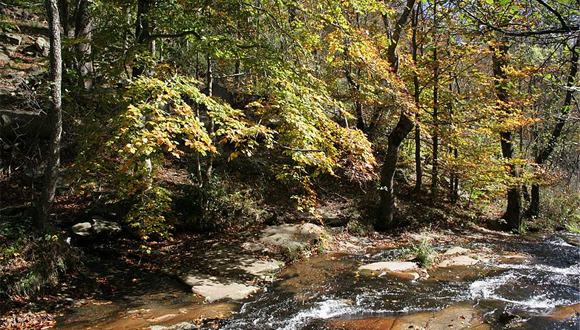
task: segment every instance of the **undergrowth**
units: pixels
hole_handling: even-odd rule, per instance
[[[77,255],[63,239],[57,235],[42,235],[35,231],[31,218],[15,217],[3,217],[0,222],[0,298],[7,299],[19,296],[25,297],[43,293],[53,290],[64,277],[69,269],[73,268],[80,263]]]
[[[564,229],[573,233],[580,233],[580,191],[575,191],[570,185],[564,189],[558,189],[558,187],[546,187],[541,190],[541,210],[540,215],[536,220],[539,226],[543,228]]]
[[[415,256],[415,258],[419,263],[421,267],[429,267],[433,262],[433,258],[436,253],[432,246],[429,238],[423,238],[419,244],[413,243],[408,249],[407,253]]]

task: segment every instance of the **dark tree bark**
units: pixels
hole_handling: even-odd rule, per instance
[[[93,71],[92,63],[91,63],[90,58],[92,51],[91,43],[86,40],[90,40],[92,36],[91,29],[92,31],[92,25],[91,14],[89,10],[89,0],[77,0],[75,15],[75,38],[82,38],[86,41],[79,42],[75,48],[75,57],[76,67],[79,77],[78,85],[82,88],[89,90],[92,88],[92,82],[91,75]]]
[[[450,172],[450,182],[449,180],[450,185],[449,198],[452,203],[456,203],[459,198],[459,177],[455,168],[452,168]],[[452,102],[448,102],[448,111],[451,124],[453,124],[454,120],[454,106]],[[450,146],[450,152],[455,160],[459,159],[458,158],[458,148],[454,146]],[[453,86],[449,84],[449,89],[452,94],[453,92]],[[457,93],[460,94],[459,86],[457,86]]]
[[[151,47],[151,27],[149,17],[149,13],[152,8],[153,4],[153,0],[138,0],[138,6],[137,15],[135,25],[135,37],[138,45],[139,45],[145,50],[150,51]],[[132,74],[133,78],[141,76],[145,71],[145,67],[139,64],[134,66],[132,70]]]
[[[491,47],[492,51],[492,64],[494,77],[499,81],[496,84],[496,93],[498,100],[500,110],[505,111],[508,116],[510,111],[506,106],[509,102],[508,89],[507,85],[508,79],[507,75],[504,69],[508,66],[508,54],[509,46],[504,42],[500,41],[498,46]],[[522,205],[520,188],[517,186],[509,189],[507,196],[507,208],[502,218],[506,221],[508,230],[520,230],[522,223]],[[514,140],[514,134],[509,131],[500,132],[502,154],[508,163],[514,158],[515,151]],[[510,164],[508,170],[511,176],[515,177],[519,176],[518,168],[514,165]]]
[[[459,197],[459,178],[455,170],[453,170],[450,177],[450,199],[452,203],[456,203],[458,201]],[[453,155],[456,160],[458,157],[458,150],[457,148],[453,148]]]
[[[538,153],[534,162],[540,166],[543,166],[553,151],[561,135],[566,122],[568,114],[570,110],[574,91],[572,88],[575,84],[578,71],[580,52],[580,35],[570,49],[571,53],[571,63],[566,85],[567,88],[565,98],[556,124],[545,147]],[[527,216],[537,216],[540,212],[540,186],[537,184],[533,184],[531,190],[531,200],[529,208],[527,212]]]
[[[68,0],[58,0],[58,6],[60,22],[59,24],[62,26],[63,32],[65,37],[69,37],[71,35],[70,24],[69,5]]]
[[[437,44],[434,45],[433,52],[433,62],[434,66],[433,79],[434,83],[433,88],[433,111],[432,115],[434,128],[432,138],[432,169],[431,192],[431,201],[434,202],[437,200],[438,191],[439,169],[439,137],[438,133],[439,127],[439,117],[438,119],[439,111],[439,75],[438,52]],[[433,8],[434,29],[437,31],[437,1],[434,1]]]
[[[414,192],[419,193],[422,188],[422,181],[423,175],[421,155],[421,132],[420,127],[418,124],[415,128],[415,162],[416,180],[414,190]],[[417,42],[417,29],[419,17],[422,7],[421,3],[419,3],[413,14],[412,25],[412,59],[414,64],[417,65],[417,55],[419,46]],[[420,100],[420,85],[417,72],[414,72],[413,78],[414,90],[414,99],[415,103],[419,108]]]
[[[388,137],[388,147],[385,161],[381,170],[380,183],[380,195],[381,199],[379,209],[379,215],[378,220],[375,226],[378,231],[383,231],[397,227],[401,223],[394,217],[395,203],[395,197],[393,189],[393,184],[394,174],[396,170],[400,145],[412,129],[414,125],[408,116],[403,113],[400,118],[395,128]]]
[[[59,13],[56,0],[45,0],[49,27],[50,49],[50,69],[51,103],[50,116],[52,131],[49,147],[47,165],[45,173],[45,185],[41,195],[38,207],[38,225],[40,230],[44,232],[48,231],[50,227],[50,213],[54,199],[59,171],[62,128],[62,95],[61,97],[62,71],[61,40],[60,32]]]
[[[395,197],[393,187],[393,180],[397,165],[399,150],[402,143],[414,126],[414,124],[407,113],[403,110],[397,124],[392,132],[388,135],[388,145],[384,163],[381,170],[380,181],[380,202],[377,220],[375,227],[377,230],[384,231],[400,225],[399,221],[394,217],[395,205]],[[411,12],[415,5],[415,0],[408,0],[405,8],[396,23],[396,26],[391,36],[391,42],[388,48],[388,59],[392,66],[395,75],[398,70],[398,62],[397,47],[403,27],[407,22]],[[385,15],[383,18],[385,26],[388,30],[388,20]]]

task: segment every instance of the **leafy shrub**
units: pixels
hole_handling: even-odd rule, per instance
[[[433,261],[433,257],[436,253],[433,248],[429,239],[425,238],[418,244],[413,243],[409,248],[407,252],[412,255],[415,255],[416,259],[422,267],[429,267]]]
[[[241,184],[235,184],[232,179],[225,176],[214,175],[207,186],[203,187],[194,185],[186,187],[183,192],[183,196],[181,200],[178,204],[183,213],[187,213],[184,225],[191,229],[206,231],[221,231],[233,228],[247,227],[258,222],[262,221],[266,212],[257,205],[254,195],[250,189]]]
[[[32,220],[18,217],[0,223],[0,261],[0,296],[8,297],[13,296],[26,296],[36,294],[54,288],[70,268],[79,262],[78,258],[68,244],[56,235],[39,236],[36,232]]]
[[[145,77],[133,81],[119,96],[112,95],[109,102],[114,109],[105,127],[94,127],[97,133],[89,132],[78,161],[77,170],[82,180],[81,187],[108,187],[114,198],[132,203],[125,221],[142,238],[146,240],[152,236],[167,237],[171,228],[166,219],[167,214],[171,209],[171,198],[169,192],[161,187],[157,179],[157,174],[167,159],[180,158],[188,152],[201,157],[217,152],[217,144],[222,143],[234,143],[236,147],[235,152],[243,152],[254,147],[259,136],[268,135],[268,129],[258,124],[253,125],[245,119],[242,112],[205,95],[196,87],[197,81],[177,76],[165,80]],[[208,128],[201,120],[198,111],[200,107],[204,109],[215,125],[215,132]],[[212,187],[205,187],[209,189],[205,194],[211,194]]]
[[[576,191],[571,187],[569,186],[564,189],[560,187],[544,187],[541,191],[541,210],[538,222],[548,228],[552,228],[556,227],[563,228],[571,232],[578,232],[580,225],[580,192]]]

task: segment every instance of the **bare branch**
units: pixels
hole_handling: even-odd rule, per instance
[[[549,11],[555,15],[560,22],[561,23],[561,27],[564,28],[569,29],[568,25],[558,11],[557,11],[552,7],[542,0],[535,0],[543,6]]]

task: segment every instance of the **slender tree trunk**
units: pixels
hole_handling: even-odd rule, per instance
[[[580,35],[571,48],[571,64],[566,85],[567,86],[565,98],[556,124],[545,147],[537,154],[535,161],[538,166],[543,166],[550,156],[554,149],[561,135],[569,113],[572,103],[574,90],[571,88],[575,85],[579,67],[580,49]],[[529,208],[527,212],[527,216],[537,216],[540,212],[540,186],[537,184],[533,184],[531,191],[531,200]]]
[[[434,202],[437,200],[438,191],[439,169],[439,136],[438,132],[439,128],[439,120],[438,116],[439,108],[439,68],[438,59],[437,34],[435,37],[435,45],[433,49],[433,61],[434,67],[433,78],[434,82],[433,89],[433,124],[434,126],[432,138],[432,169],[431,192],[431,201]],[[438,28],[437,23],[437,1],[436,0],[433,5],[434,25],[435,32]]]
[[[362,104],[359,99],[360,97],[360,86],[355,81],[350,70],[345,68],[345,75],[349,84],[354,92],[355,102],[355,113],[357,120],[357,128],[364,132],[366,131],[366,127],[363,116],[362,108]]]
[[[459,180],[457,172],[454,165],[450,170],[450,185],[449,198],[452,203],[456,203],[458,199],[459,195]],[[454,122],[454,107],[452,102],[448,102],[448,110],[451,126]],[[458,157],[458,148],[452,145],[450,147],[450,152],[453,156],[454,160],[457,161]],[[449,88],[450,93],[453,93],[453,87],[450,83]],[[460,93],[459,87],[457,93]]]
[[[451,194],[450,199],[452,203],[456,203],[458,201],[459,197],[459,179],[457,174],[454,169],[453,171],[450,179],[451,185]],[[457,148],[453,148],[453,153],[454,157],[457,161],[458,155],[458,150]]]
[[[69,37],[71,35],[69,17],[70,17],[69,12],[69,7],[68,0],[58,0],[58,5],[60,26],[62,26],[63,32],[65,37]]]
[[[416,180],[414,190],[414,192],[418,193],[421,191],[422,187],[423,171],[422,167],[421,150],[421,133],[420,126],[416,125],[415,128],[415,134],[414,138],[415,146],[415,162]]]
[[[138,0],[138,7],[137,16],[135,24],[135,35],[137,44],[143,47],[143,49],[150,51],[151,47],[151,29],[149,17],[149,13],[152,6],[152,0]],[[133,67],[132,74],[133,78],[141,76],[145,72],[145,68],[142,64],[138,64]]]
[[[50,228],[50,213],[55,195],[59,171],[62,130],[62,94],[61,96],[62,72],[61,39],[60,32],[59,13],[56,0],[45,0],[49,27],[50,51],[51,111],[49,118],[51,119],[52,131],[49,147],[46,171],[45,172],[45,185],[40,198],[38,210],[38,225],[41,231],[47,232]]]
[[[92,36],[92,25],[91,14],[89,10],[89,6],[90,4],[88,0],[78,0],[75,13],[75,38],[82,38],[85,40],[78,43],[75,49],[77,71],[79,76],[79,87],[89,90],[92,88],[92,80],[91,75],[93,72],[92,64],[90,59],[92,51],[92,47],[89,41]]]
[[[491,47],[493,52],[492,59],[493,72],[494,76],[498,81],[496,85],[496,92],[500,109],[505,108],[509,102],[508,91],[508,78],[504,69],[508,66],[508,54],[509,46],[501,42],[498,46]],[[507,201],[507,208],[502,218],[506,220],[508,229],[513,230],[520,230],[522,223],[522,209],[521,194],[519,186],[515,186],[508,190]],[[500,132],[502,154],[504,158],[508,163],[508,170],[512,177],[519,177],[519,172],[516,166],[509,163],[514,158],[515,150],[513,133],[509,131]],[[505,109],[506,113],[509,115],[510,109]]]
[[[213,62],[210,56],[208,54],[207,59],[207,72],[208,92],[208,96],[211,97],[213,96]],[[206,169],[203,178],[203,185],[208,186],[212,175],[213,169],[213,162],[214,158],[213,153],[210,152],[208,156],[208,160]],[[208,132],[211,138],[214,139],[215,123],[212,117],[208,115],[209,119]]]
[[[375,224],[375,228],[382,231],[397,227],[400,223],[394,218],[395,206],[395,198],[393,186],[394,175],[396,170],[400,146],[414,126],[414,124],[407,113],[403,110],[398,122],[393,131],[389,134],[387,150],[380,177],[380,201],[377,220]],[[407,22],[411,12],[415,5],[415,0],[408,0],[405,8],[396,23],[396,27],[391,35],[391,42],[387,50],[387,57],[393,69],[393,73],[397,75],[398,69],[398,63],[397,46],[403,27]],[[388,20],[384,14],[385,29],[388,28]]]
[[[417,194],[422,190],[422,181],[423,175],[421,155],[421,134],[420,125],[415,125],[415,135],[414,139],[415,143],[415,162],[416,180],[414,190]],[[418,21],[422,5],[419,3],[413,14],[412,25],[412,59],[415,66],[417,66],[418,54],[417,31]],[[420,102],[420,85],[417,72],[414,72],[413,76],[414,92],[414,100],[417,107],[419,108]]]

